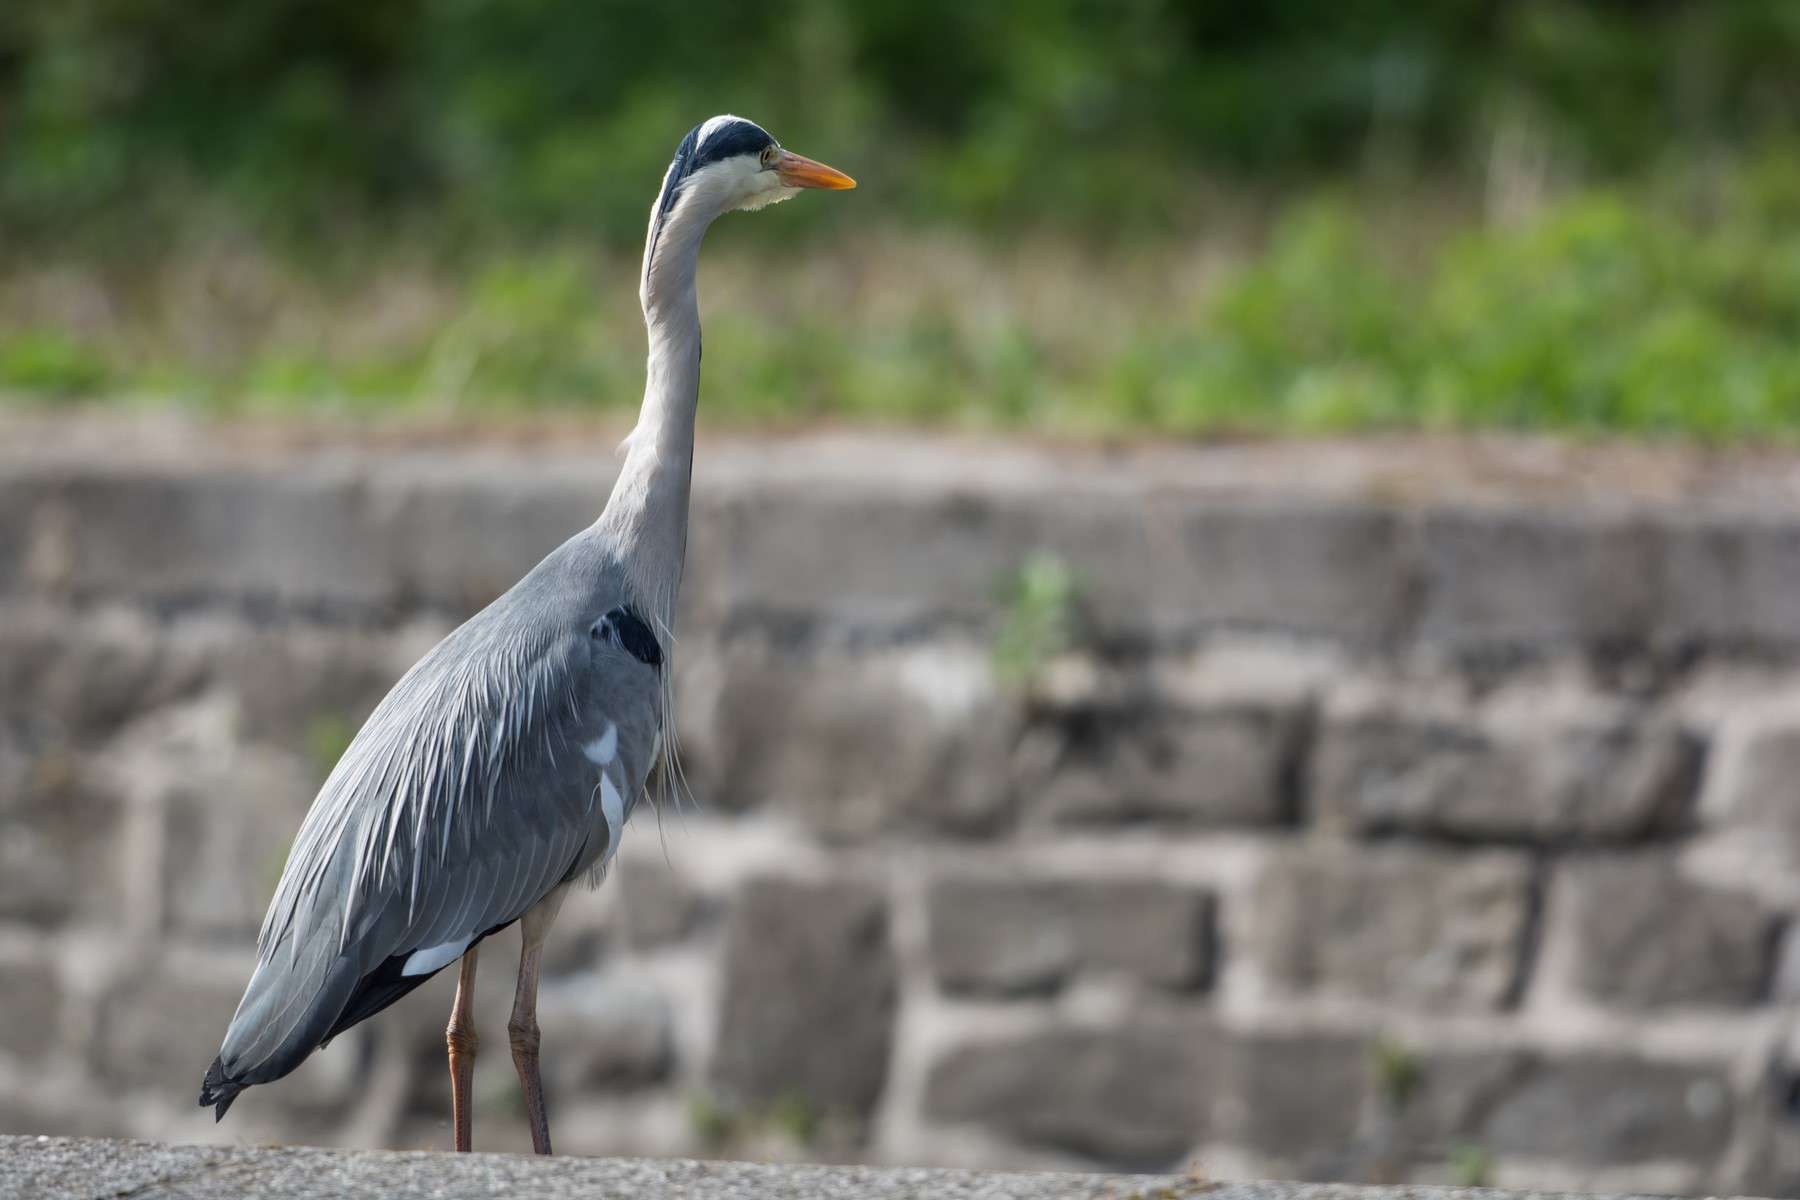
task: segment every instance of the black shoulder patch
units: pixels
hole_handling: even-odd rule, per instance
[[[631,606],[622,606],[609,612],[605,619],[614,629],[621,647],[639,661],[659,669],[664,661],[659,644],[650,627]]]

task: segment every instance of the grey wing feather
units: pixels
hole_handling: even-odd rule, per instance
[[[219,1066],[233,1083],[260,1083],[287,1073],[328,1035],[371,973],[403,954],[443,946],[453,962],[460,946],[516,919],[558,884],[597,863],[617,834],[600,811],[598,772],[580,747],[610,723],[620,729],[616,787],[634,799],[648,770],[660,685],[642,672],[608,670],[579,620],[523,620],[502,601],[454,632],[400,681],[371,717],[331,774],[303,824],[258,939],[258,965],[226,1037]]]
[[[432,659],[421,662],[384,701],[334,771],[303,825],[259,938],[259,961],[268,962],[285,944],[291,954],[302,939],[290,936],[297,921],[336,910],[336,950],[368,937],[377,924],[420,930],[428,910],[441,911],[446,893],[466,894],[458,871],[479,864],[509,874],[500,901],[530,886],[528,864],[560,850],[564,869],[594,830],[588,792],[578,787],[547,786],[526,731],[554,710],[539,699],[544,692],[579,690],[577,671],[586,654],[577,632],[504,647],[498,654],[443,655],[460,660],[449,670],[432,670]],[[544,729],[546,739],[581,737],[575,721],[562,721],[560,729]],[[517,917],[490,904],[473,912],[476,919]],[[497,801],[504,791],[511,802],[497,821]]]

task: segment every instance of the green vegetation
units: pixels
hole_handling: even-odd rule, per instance
[[[842,235],[786,262],[730,244],[708,266],[707,417],[713,425],[790,425],[825,419],[1101,434],[1317,433],[1380,429],[1501,429],[1682,435],[1714,440],[1791,438],[1800,427],[1800,159],[1774,157],[1698,199],[1594,190],[1560,202],[1520,227],[1481,226],[1450,233],[1408,262],[1381,220],[1348,200],[1302,203],[1275,223],[1261,252],[1202,284],[1153,254],[1122,252],[1109,264],[1055,240],[1006,251],[928,235],[878,236],[873,248]],[[642,337],[628,259],[548,249],[502,256],[464,279],[400,271],[360,292],[284,275],[267,261],[252,293],[193,291],[86,332],[57,326],[0,328],[0,389],[38,404],[123,391],[224,413],[630,411],[641,392]]]
[[[771,1134],[797,1147],[811,1147],[820,1139],[825,1117],[810,1099],[797,1093],[788,1093],[759,1109],[728,1107],[712,1096],[703,1094],[690,1096],[687,1107],[690,1126],[702,1143],[715,1151],[737,1142]]]
[[[1153,1186],[1147,1190],[1135,1189],[1123,1196],[1122,1200],[1194,1200],[1220,1188],[1220,1182],[1206,1177],[1197,1166],[1191,1166],[1182,1176],[1170,1183]]]
[[[737,1136],[739,1122],[733,1114],[708,1095],[697,1095],[689,1098],[687,1106],[689,1125],[704,1146],[716,1151]]]
[[[643,0],[242,0],[196,12],[190,0],[11,0],[0,9],[0,214],[15,234],[116,233],[230,217],[317,248],[354,226],[425,215],[464,236],[575,231],[622,244],[638,235],[647,198],[681,129],[714,111],[754,114],[799,148],[843,159],[892,213],[1012,228],[1019,221],[1160,232],[1183,224],[1200,177],[1290,182],[1344,172],[1486,172],[1495,130],[1523,126],[1580,169],[1607,176],[1653,167],[1673,152],[1726,150],[1800,132],[1800,12],[1787,0],[1439,0],[1283,0],[1257,5],[1140,0],[1101,5],[1072,0],[874,0],[849,6],[817,0],[690,0],[677,11]],[[802,222],[850,220],[820,204]]]
[[[1371,1053],[1376,1076],[1378,1095],[1388,1110],[1396,1112],[1404,1108],[1415,1094],[1423,1079],[1423,1065],[1415,1051],[1398,1042],[1382,1038],[1373,1045]]]
[[[811,1146],[819,1136],[822,1116],[815,1104],[802,1094],[789,1093],[778,1098],[766,1116],[769,1126],[795,1145]]]
[[[1078,589],[1074,575],[1061,557],[1041,552],[1027,559],[1002,591],[1003,617],[993,643],[994,670],[1003,683],[1025,692],[1036,688],[1050,662],[1074,647],[1077,629]]]
[[[349,747],[359,727],[347,714],[335,712],[318,714],[307,725],[305,738],[307,757],[318,780],[322,783],[330,774]]]
[[[1492,1154],[1479,1145],[1464,1143],[1453,1148],[1450,1163],[1450,1180],[1454,1186],[1466,1188],[1492,1187],[1495,1163]]]
[[[647,199],[681,130],[707,113],[736,109],[860,178],[860,191],[720,223],[704,269],[708,425],[787,426],[827,420],[1118,436],[1498,428],[1742,440],[1792,439],[1800,418],[1800,8],[1787,0],[1285,1],[1261,5],[931,0],[682,5],[679,20],[640,0],[242,0],[197,18],[184,0],[15,0],[0,18],[0,398],[33,407],[122,398],[219,414],[336,415],[630,411],[643,381],[634,277]]]

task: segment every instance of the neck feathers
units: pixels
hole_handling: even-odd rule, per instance
[[[701,350],[696,281],[699,245],[710,219],[698,205],[678,202],[666,205],[660,201],[653,215],[646,250],[641,295],[649,340],[645,393],[637,425],[624,443],[626,459],[600,522],[618,547],[634,597],[664,631],[672,629],[685,552]]]

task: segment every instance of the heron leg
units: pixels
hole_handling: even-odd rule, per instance
[[[456,994],[446,1035],[452,1088],[454,1150],[467,1153],[471,1148],[472,1132],[471,1126],[472,1078],[479,1039],[474,1027],[472,1012],[478,947],[472,946],[462,954]]]
[[[548,894],[521,919],[522,949],[514,1006],[508,1027],[513,1057],[523,1093],[535,1153],[546,1156],[552,1152],[539,1067],[540,1033],[536,1017],[537,990],[542,948],[567,888],[567,884],[559,886]]]

